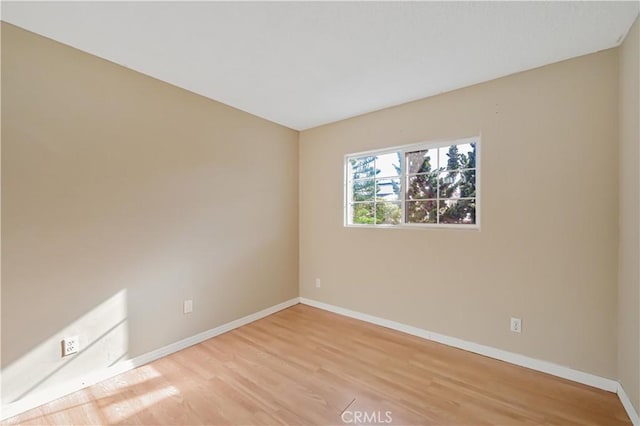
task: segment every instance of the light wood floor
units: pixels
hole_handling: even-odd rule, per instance
[[[9,424],[238,424],[247,425],[292,424],[318,425],[355,423],[358,412],[369,414],[368,423],[382,423],[392,418],[392,424],[478,425],[483,424],[590,424],[613,425],[630,423],[616,395],[404,334],[302,305],[297,305],[273,315],[10,419]]]

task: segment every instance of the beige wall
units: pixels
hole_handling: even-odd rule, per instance
[[[617,167],[618,51],[609,50],[302,132],[300,138],[300,286],[301,296],[578,369],[611,378],[616,378],[616,294],[618,202]],[[343,156],[348,153],[436,139],[481,135],[482,213],[481,230],[356,229],[343,227]],[[509,316],[523,318],[523,334],[509,332]],[[314,278],[322,279],[322,288],[314,288]]]
[[[639,68],[640,34],[638,19],[636,21],[620,49],[620,102],[619,106],[620,164],[620,227],[618,285],[618,374],[625,390],[635,407],[636,411],[640,413],[640,231],[640,133],[639,128],[640,106],[640,72]]]
[[[131,358],[294,297],[298,296],[298,167],[297,132],[212,101],[3,23],[2,31],[2,331],[3,403],[8,403],[127,358]],[[79,334],[85,352],[70,359],[60,359],[60,339],[68,334]],[[192,297],[195,311],[190,315],[182,315],[182,301]]]

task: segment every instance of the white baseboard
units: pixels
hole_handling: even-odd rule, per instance
[[[540,360],[519,354],[472,342],[432,332],[426,330],[381,318],[351,310],[301,297],[300,303],[364,321],[433,341],[499,360],[584,384],[611,392],[617,392],[619,383],[616,381],[549,362]]]
[[[129,360],[123,361],[111,367],[93,372],[79,379],[73,380],[46,391],[35,394],[0,408],[0,421],[14,416],[64,396],[153,361],[237,328],[299,303],[307,305],[381,326],[440,343],[552,375],[608,391],[617,393],[634,426],[640,426],[640,418],[620,383],[616,381],[576,370],[560,365],[491,347],[440,334],[389,320],[306,298],[301,297],[291,299],[263,310],[179,341]]]
[[[444,335],[374,316],[302,297],[300,297],[300,303],[388,328],[464,350],[559,377],[607,391],[616,393],[634,426],[640,426],[640,420],[639,416],[620,383],[614,380],[587,373],[556,364],[522,355]]]
[[[160,348],[132,359],[123,361],[111,367],[105,368],[47,390],[26,397],[18,401],[0,407],[0,421],[14,416],[47,403],[64,396],[148,363],[237,328],[299,303],[299,299],[297,297],[249,315]]]
[[[624,390],[622,384],[618,383],[618,387],[617,392],[619,398],[634,426],[640,426],[640,417],[638,413],[635,409],[633,405],[628,396]]]

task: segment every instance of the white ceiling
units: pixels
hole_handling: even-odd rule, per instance
[[[339,2],[192,2],[188,3],[170,2],[8,2],[2,1],[2,20],[226,104],[289,127],[300,130],[425,97],[618,45],[638,14],[640,2]]]

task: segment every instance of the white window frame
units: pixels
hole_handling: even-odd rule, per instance
[[[424,142],[346,154],[344,158],[344,175],[343,182],[344,186],[343,207],[343,221],[344,227],[351,228],[413,229],[455,229],[480,230],[481,214],[481,136],[465,137]],[[407,180],[406,169],[406,152],[446,147],[453,145],[469,144],[476,143],[475,169],[476,179],[476,194],[475,198],[476,210],[476,224],[420,223],[405,223],[406,184]],[[349,159],[358,157],[379,155],[401,152],[400,180],[402,223],[398,224],[355,224],[349,223],[352,185],[350,185],[349,166]]]

